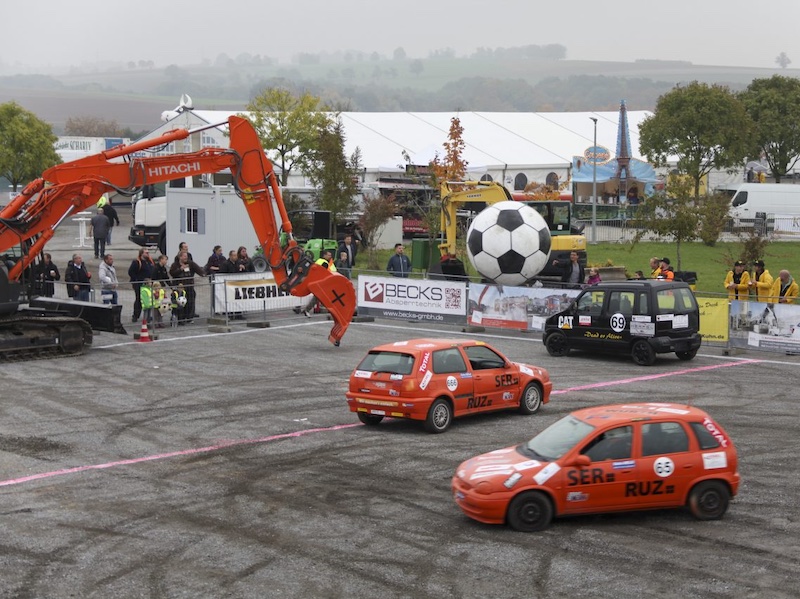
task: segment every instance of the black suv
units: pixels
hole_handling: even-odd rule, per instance
[[[551,356],[565,356],[573,349],[601,352],[629,353],[637,364],[646,366],[653,365],[657,353],[675,352],[681,360],[693,360],[701,344],[699,329],[699,308],[692,291],[687,283],[657,280],[632,280],[623,282],[602,283],[586,288],[570,305],[568,309],[547,318],[542,340]]]

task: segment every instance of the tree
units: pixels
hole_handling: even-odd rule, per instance
[[[730,169],[740,166],[751,148],[753,125],[742,104],[726,87],[695,82],[685,86],[678,86],[659,98],[653,115],[646,118],[640,126],[640,150],[655,166],[665,166],[670,156],[677,156],[679,171],[689,176],[694,182],[694,198],[698,201],[701,179],[713,169]]]
[[[781,52],[775,59],[775,63],[779,65],[783,69],[787,68],[792,62],[786,54],[785,52]]]
[[[396,205],[394,193],[384,196],[377,192],[365,194],[363,201],[363,211],[359,221],[359,226],[361,230],[364,245],[367,251],[367,270],[379,270],[380,266],[377,261],[377,242],[380,237],[385,226],[396,213]]]
[[[35,114],[24,109],[14,102],[0,104],[0,175],[6,178],[12,186],[12,190],[16,192],[19,186],[38,177],[43,170],[62,162],[54,147],[58,138],[53,134],[51,126],[38,118]]]
[[[77,117],[68,117],[65,124],[65,135],[70,136],[101,137],[116,137],[123,136],[124,131],[120,127],[116,120],[106,120],[98,117],[90,116],[81,116]]]
[[[331,117],[324,112],[325,108],[319,98],[307,93],[297,96],[285,89],[272,87],[266,89],[258,95],[248,104],[247,109],[250,113],[248,117],[256,130],[265,152],[281,168],[281,184],[286,187],[290,172],[296,168],[304,169],[308,157],[319,141],[319,132],[328,128],[332,122]]]
[[[441,159],[437,153],[429,166],[433,176],[433,188],[437,190],[442,182],[457,182],[465,180],[468,163],[463,157],[463,152],[466,144],[463,139],[464,130],[458,117],[454,116],[451,120],[447,141],[443,143],[444,155]],[[443,209],[442,203],[446,199],[441,197],[439,202],[433,202],[429,195],[425,194],[424,203],[420,203],[417,208],[428,231],[431,251],[433,247],[433,241],[440,235],[442,222],[442,214],[448,214]],[[451,189],[458,189],[458,186],[451,186]]]
[[[800,93],[800,79],[775,75],[770,78],[753,80],[749,86],[739,96],[747,112],[754,122],[755,132],[754,139],[758,149],[756,155],[764,155],[777,182],[791,170],[797,162],[800,155]]]
[[[681,270],[681,244],[697,239],[699,233],[697,225],[700,219],[700,211],[692,196],[693,184],[691,178],[671,176],[668,183],[668,193],[661,193],[647,198],[644,202],[639,204],[633,224],[638,230],[633,242],[638,243],[649,231],[660,237],[672,239],[676,242],[676,258],[677,270]]]
[[[424,69],[423,61],[419,59],[415,59],[410,62],[409,66],[409,70],[412,74],[417,75],[421,74]]]
[[[345,143],[344,126],[338,117],[331,125],[320,130],[317,148],[307,165],[306,173],[313,185],[317,188],[316,197],[318,205],[321,209],[330,211],[334,229],[341,216],[353,211],[355,204],[355,198],[360,189],[358,185],[361,157],[358,147],[349,158],[345,154]]]
[[[405,51],[403,47],[397,47],[393,52],[393,60],[398,61],[400,61],[405,60],[407,56]]]

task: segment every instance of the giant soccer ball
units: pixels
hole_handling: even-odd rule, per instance
[[[546,221],[536,210],[520,202],[512,201],[504,201],[492,205],[480,212],[470,225],[467,235],[467,252],[470,261],[481,276],[498,284],[510,286],[522,286],[543,270],[549,257],[551,242],[551,237]]]

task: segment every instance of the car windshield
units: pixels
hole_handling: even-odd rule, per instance
[[[568,415],[550,426],[522,446],[524,451],[528,455],[551,461],[561,457],[595,430],[594,427],[572,416]]]
[[[374,372],[385,372],[395,374],[409,375],[412,371],[414,362],[414,356],[409,354],[389,351],[371,351],[362,361],[357,368],[358,370]]]

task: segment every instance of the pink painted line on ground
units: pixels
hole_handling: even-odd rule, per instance
[[[686,369],[674,371],[619,380],[596,383],[552,391],[551,395],[568,393],[578,391],[627,384],[644,381],[654,380],[667,377],[671,377],[716,369],[742,365],[758,364],[762,360],[740,360],[733,362],[728,362],[720,364]]]
[[[42,473],[0,481],[0,487],[17,485],[33,481],[79,473],[91,470],[99,470],[116,467],[183,456],[214,452],[225,448],[252,444],[256,444],[291,438],[295,438],[314,433],[329,432],[363,425],[359,423],[354,423],[327,427],[315,428],[254,439],[233,440],[209,446],[105,463],[92,465],[88,465]],[[705,371],[734,366],[758,363],[762,360],[742,360],[714,365],[680,370],[619,380],[596,383],[552,391],[551,395],[567,393],[571,392],[626,384]]]
[[[32,481],[78,473],[90,470],[98,470],[159,460],[182,456],[213,452],[230,447],[252,444],[264,443],[289,438],[294,438],[314,433],[334,431],[363,425],[359,423],[354,423],[329,427],[310,429],[276,435],[255,439],[248,439],[228,441],[205,447],[178,451],[100,464],[82,466],[43,473],[12,479],[0,481],[0,487],[16,485]]]

